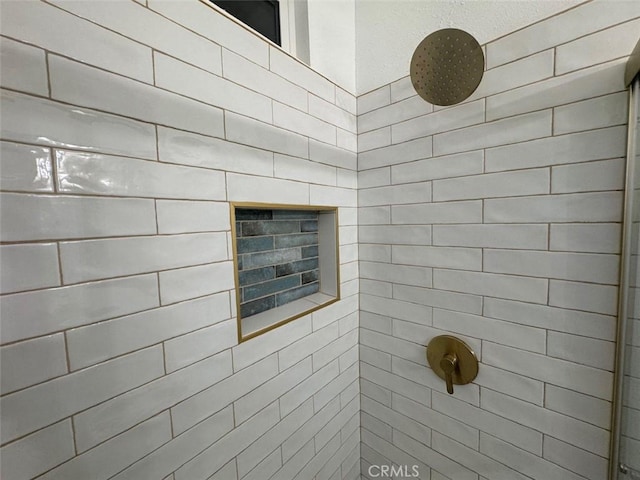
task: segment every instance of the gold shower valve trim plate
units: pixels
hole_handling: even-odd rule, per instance
[[[478,361],[476,356],[472,349],[463,341],[455,337],[448,335],[443,335],[432,338],[427,347],[426,357],[429,364],[435,373],[446,382],[448,393],[453,394],[453,384],[462,385],[470,383],[476,378],[478,371]]]

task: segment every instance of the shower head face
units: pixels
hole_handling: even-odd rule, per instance
[[[413,86],[417,92],[423,99],[432,104],[442,106],[454,105],[463,101],[475,91],[481,81],[484,71],[484,54],[481,47],[474,37],[463,30],[448,28],[434,32],[421,41],[413,55],[410,66],[410,75]]]

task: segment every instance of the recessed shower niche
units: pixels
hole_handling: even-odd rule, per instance
[[[339,300],[338,212],[336,207],[248,203],[231,203],[232,232],[239,342],[247,340]]]

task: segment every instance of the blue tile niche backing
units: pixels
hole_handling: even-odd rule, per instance
[[[318,212],[311,210],[296,210],[235,208],[240,307],[240,317],[245,318],[285,304],[319,291],[318,226]]]

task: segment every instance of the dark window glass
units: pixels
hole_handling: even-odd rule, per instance
[[[277,0],[239,0],[233,1],[209,0],[216,5],[220,7],[236,18],[260,33],[278,45],[281,45],[279,17],[279,5]]]

